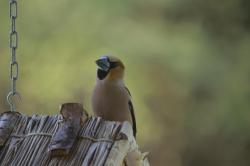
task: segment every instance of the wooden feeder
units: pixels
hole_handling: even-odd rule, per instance
[[[106,121],[99,117],[89,117],[87,113],[83,108],[81,104],[75,103],[66,103],[61,106],[60,115],[52,116],[42,116],[38,115],[28,116],[15,112],[5,112],[1,114],[0,119],[0,166],[7,166],[11,165],[20,166],[46,166],[52,166],[57,165],[64,166],[101,166],[105,165],[110,166],[117,166],[121,165],[134,166],[141,165],[145,166],[149,165],[145,152],[143,155],[139,150],[133,135],[132,125],[128,122],[122,122]]]

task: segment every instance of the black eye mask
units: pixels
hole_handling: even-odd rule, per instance
[[[110,69],[109,70],[118,66],[119,66],[118,62],[110,62],[109,60],[110,65]]]

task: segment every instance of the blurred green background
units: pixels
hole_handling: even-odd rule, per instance
[[[126,83],[132,94],[135,107],[138,126],[138,141],[143,151],[150,151],[150,161],[152,165],[161,166],[250,166],[250,160],[250,66],[250,0],[224,0],[220,1],[212,0],[203,1],[197,0],[129,0],[125,1],[119,0],[102,1],[88,0],[18,0],[19,14],[17,25],[17,29],[19,33],[19,47],[17,53],[20,70],[20,77],[17,88],[22,95],[22,101],[18,107],[19,111],[26,114],[57,114],[59,110],[59,105],[64,102],[83,102],[87,110],[91,113],[90,98],[95,81],[96,67],[93,61],[105,54],[112,54],[121,58],[126,66]],[[8,77],[10,54],[8,46],[9,25],[8,8],[8,0],[0,0],[0,108],[1,112],[9,110],[5,97],[10,88],[10,82]]]

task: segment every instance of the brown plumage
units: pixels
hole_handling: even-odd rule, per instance
[[[130,93],[124,84],[123,80],[125,67],[121,60],[115,57],[111,56],[104,56],[96,61],[98,67],[97,74],[97,79],[95,87],[93,92],[92,99],[92,107],[95,115],[103,118],[107,120],[116,121],[128,121],[132,123],[134,136],[136,136],[136,122],[135,118],[133,105],[131,99]]]

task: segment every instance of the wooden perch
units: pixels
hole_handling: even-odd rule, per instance
[[[5,166],[11,165],[20,166],[45,165],[51,166],[58,165],[62,166],[66,165],[71,166],[87,166],[91,165],[96,166],[102,165],[113,166],[123,165],[125,162],[127,166],[135,166],[140,165],[145,166],[149,165],[147,157],[138,150],[138,146],[133,136],[132,127],[129,122],[120,122],[106,121],[98,117],[87,117],[87,113],[83,110],[82,106],[76,103],[68,103],[61,106],[61,115],[51,116],[44,116],[34,115],[31,117],[17,113],[9,112],[3,113],[0,117],[0,138],[1,142],[0,151],[0,165]]]

